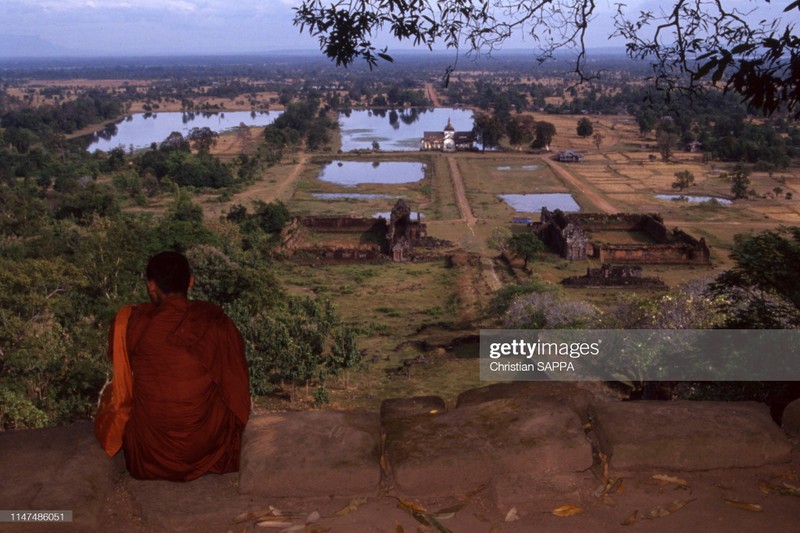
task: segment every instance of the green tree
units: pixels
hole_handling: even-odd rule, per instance
[[[528,145],[533,141],[536,129],[536,122],[532,115],[518,115],[511,117],[506,127],[506,132],[509,138],[509,143],[514,146]]]
[[[474,120],[474,126],[473,130],[476,136],[478,141],[482,146],[484,151],[490,149],[497,147],[504,132],[504,128],[502,123],[495,115],[484,113],[476,113]]]
[[[742,199],[747,197],[750,184],[749,176],[750,172],[743,164],[737,164],[733,171],[728,176],[731,182],[731,192],[735,199]]]
[[[577,127],[577,134],[582,138],[586,138],[590,136],[594,133],[593,124],[591,120],[588,117],[584,117],[578,120]]]
[[[527,269],[528,261],[536,256],[544,250],[544,244],[536,235],[531,232],[524,232],[512,235],[509,239],[507,245],[509,250],[515,255],[523,259],[524,261],[523,269]]]
[[[535,134],[535,139],[532,144],[532,148],[542,148],[548,151],[550,150],[550,145],[556,133],[556,128],[552,123],[544,121],[539,121],[536,123]]]
[[[685,188],[689,188],[694,182],[694,177],[693,173],[688,170],[683,170],[675,173],[674,175],[676,179],[671,185],[673,189],[678,189],[681,193]]]
[[[800,227],[784,227],[774,231],[767,231],[754,235],[740,234],[735,237],[735,244],[731,256],[735,263],[734,267],[718,276],[711,286],[710,293],[720,298],[722,310],[725,314],[727,327],[752,329],[791,328],[800,328],[800,278],[797,274],[797,266],[800,262]]]

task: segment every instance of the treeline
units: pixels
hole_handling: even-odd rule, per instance
[[[253,394],[267,394],[280,387],[312,386],[314,402],[327,402],[330,377],[357,366],[361,357],[355,342],[357,331],[341,321],[332,305],[327,301],[287,295],[275,279],[271,256],[277,233],[289,218],[284,206],[259,205],[253,215],[238,209],[239,218],[205,221],[202,210],[185,191],[177,188],[165,216],[94,212],[90,217],[58,216],[35,186],[22,183],[0,185],[0,325],[0,428],[43,427],[90,416],[110,368],[106,353],[108,325],[119,305],[147,301],[142,274],[149,256],[162,250],[173,249],[187,253],[197,278],[191,297],[207,299],[224,307],[244,334]],[[267,213],[276,208],[280,215]]]

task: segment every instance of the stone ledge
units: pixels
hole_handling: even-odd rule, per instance
[[[67,531],[89,531],[97,529],[97,519],[106,497],[114,486],[116,480],[124,470],[124,460],[121,452],[111,460],[103,451],[95,438],[92,422],[80,422],[67,426],[34,430],[0,431],[0,505],[3,509],[52,510],[73,510],[73,520],[72,524],[56,524],[52,528]],[[14,531],[42,531],[43,524],[32,524],[29,529],[24,524],[15,524]]]
[[[602,450],[609,458],[610,465],[617,469],[630,470],[657,468],[676,470],[706,470],[723,468],[753,467],[790,461],[791,444],[772,420],[767,406],[753,402],[702,402],[680,401],[670,402],[639,401],[596,404],[594,426]]]
[[[512,474],[534,478],[542,476],[576,472],[591,467],[593,461],[591,447],[585,436],[579,416],[561,402],[543,400],[535,404],[514,399],[496,399],[462,407],[446,413],[422,414],[382,421],[385,438],[385,453],[394,485],[400,492],[418,497],[467,493],[488,484],[497,477]]]
[[[251,417],[243,436],[240,470],[240,492],[283,497],[300,496],[355,495],[374,494],[380,484],[378,415],[374,413],[343,411],[275,413]]]

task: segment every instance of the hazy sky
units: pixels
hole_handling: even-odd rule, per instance
[[[291,7],[298,4],[300,0],[0,0],[0,35],[16,35],[35,36],[65,48],[102,55],[133,54],[165,54],[257,52],[271,50],[318,50],[316,40],[300,33],[291,23],[293,15]],[[593,26],[589,45],[608,45],[608,16],[601,15]],[[660,0],[626,0],[631,9],[664,5]],[[760,0],[722,0],[727,5],[770,6]],[[606,13],[613,11],[613,0],[598,0],[598,9]],[[791,0],[774,0],[771,10],[778,13]],[[510,43],[506,48],[531,47],[532,43],[518,40]],[[390,49],[404,48],[395,44]]]

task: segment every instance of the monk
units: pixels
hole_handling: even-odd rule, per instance
[[[133,403],[123,439],[123,447],[128,471],[134,478],[188,481],[208,473],[220,474],[239,470],[241,436],[248,419],[251,406],[247,368],[242,337],[229,317],[217,306],[207,302],[189,300],[187,295],[194,282],[187,259],[177,252],[162,252],[149,260],[145,278],[151,303],[134,306],[129,319],[126,338],[128,355],[133,376]]]

